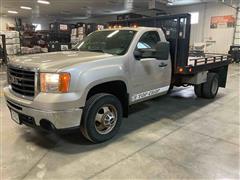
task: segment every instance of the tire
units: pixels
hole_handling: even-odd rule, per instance
[[[194,88],[195,95],[200,98],[203,97],[202,88],[203,90],[203,84],[198,84],[200,85],[195,85]]]
[[[204,98],[211,99],[215,98],[218,92],[219,86],[219,76],[215,73],[208,73],[207,80],[208,81],[204,83],[202,89],[202,94]]]
[[[87,139],[93,142],[94,143],[100,143],[106,141],[110,139],[116,135],[121,125],[122,119],[123,114],[122,105],[118,98],[110,94],[101,93],[99,94],[93,95],[86,103],[86,105],[83,111],[82,121],[81,125],[81,129],[82,133],[85,137]]]

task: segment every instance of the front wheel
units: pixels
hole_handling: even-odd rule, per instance
[[[110,139],[117,134],[118,131],[120,127],[122,120],[122,107],[121,103],[118,99],[118,98],[110,94],[101,93],[93,96],[88,100],[84,109],[83,115],[82,118],[81,130],[84,136],[89,140],[95,143],[98,143],[106,141]]]

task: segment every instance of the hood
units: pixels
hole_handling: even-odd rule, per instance
[[[18,56],[14,57],[10,62],[11,64],[25,67],[34,68],[38,68],[43,71],[45,70],[48,71],[56,71],[62,68],[64,68],[75,64],[79,64],[94,61],[102,60],[113,56],[114,55],[95,52],[65,51],[62,52],[45,53],[32,55]]]

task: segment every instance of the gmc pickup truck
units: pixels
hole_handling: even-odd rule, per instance
[[[190,21],[190,15],[183,15],[154,18],[154,22],[159,21],[159,28],[155,25],[149,25],[150,27],[127,27],[121,28],[122,25],[131,26],[131,22],[119,22],[112,28],[113,23],[109,23],[109,29],[94,32],[87,37],[70,51],[22,56],[17,56],[11,59],[7,69],[8,79],[8,86],[4,88],[4,92],[7,104],[11,113],[12,119],[19,124],[23,124],[37,128],[39,127],[46,130],[62,130],[75,128],[79,128],[85,137],[96,144],[111,139],[118,131],[122,121],[122,117],[128,117],[128,107],[134,104],[167,94],[173,86],[194,85],[196,96],[206,98],[215,98],[219,87],[225,87],[229,61],[227,57],[220,55],[207,55],[203,57],[188,56],[189,42],[189,36],[190,32],[187,25]],[[179,26],[178,28],[172,28],[172,26],[160,24],[167,20]],[[141,24],[141,20],[136,20],[133,22]],[[182,47],[180,43],[185,43],[186,47]],[[146,21],[151,22],[152,18]]]

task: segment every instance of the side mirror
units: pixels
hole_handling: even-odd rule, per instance
[[[147,58],[157,58],[155,57],[156,53],[156,49],[139,49],[134,51],[134,55],[137,61],[138,60],[139,60]]]
[[[137,50],[134,51],[134,56],[136,59],[137,60],[141,60],[143,53],[141,51]]]
[[[170,47],[169,42],[158,42],[156,46],[156,58],[160,60],[168,60],[170,51]]]

